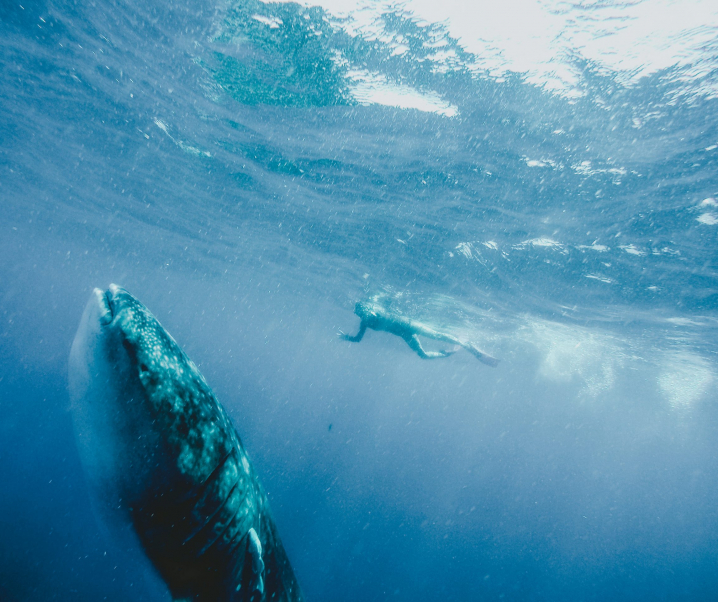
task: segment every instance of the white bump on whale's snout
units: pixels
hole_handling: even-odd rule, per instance
[[[93,298],[97,305],[98,313],[97,318],[101,325],[106,325],[111,323],[113,317],[111,308],[109,302],[107,293],[96,287],[93,291]]]

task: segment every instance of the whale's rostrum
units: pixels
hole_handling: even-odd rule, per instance
[[[108,524],[121,517],[132,529],[175,600],[214,601],[302,601],[302,595],[277,532],[266,497],[234,427],[197,368],[144,305],[119,286],[111,285],[107,291],[95,289],[85,310],[71,350],[69,368],[70,398],[78,448],[96,503]]]

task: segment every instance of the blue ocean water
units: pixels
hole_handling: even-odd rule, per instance
[[[519,601],[712,600],[718,588],[718,366],[718,18],[714,10],[699,26],[682,26],[680,16],[694,12],[696,2],[525,3],[570,24],[549,67],[522,70],[490,39],[480,52],[451,27],[478,28],[493,7],[466,2],[454,20],[427,21],[421,3],[364,3],[348,13],[306,4],[197,0],[1,1],[0,19],[0,600],[168,600],[170,596],[138,550],[116,547],[96,521],[75,446],[67,392],[67,356],[91,288],[120,283],[146,304],[194,359],[231,415],[272,502],[278,527],[307,600],[514,600]],[[398,338],[370,332],[360,344],[342,342],[336,332],[355,332],[354,301],[369,297],[445,331],[474,340],[502,362],[495,370],[460,352],[446,360],[422,361]],[[591,52],[637,28],[635,48],[664,62],[609,63]],[[673,39],[644,15],[676,5]]]

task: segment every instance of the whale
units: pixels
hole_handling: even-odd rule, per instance
[[[107,534],[129,533],[165,583],[174,601],[211,602],[301,602],[304,598],[277,531],[267,498],[234,425],[196,366],[149,310],[126,290],[113,284],[106,290],[95,289],[85,309],[71,348],[68,375],[71,411],[77,447],[100,522]]]

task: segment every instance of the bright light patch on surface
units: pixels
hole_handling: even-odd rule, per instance
[[[718,224],[718,216],[714,213],[708,212],[701,215],[697,218],[697,221],[703,224],[708,225],[714,225]]]
[[[621,245],[618,247],[625,252],[632,255],[639,256],[645,256],[646,252],[637,248],[634,244],[627,245]]]
[[[547,237],[540,237],[537,238],[526,240],[518,244],[512,246],[512,250],[519,250],[529,248],[542,248],[556,250],[564,254],[569,253],[565,245],[557,241]]]
[[[155,119],[154,122],[156,126],[166,134],[169,136],[169,131],[167,125],[162,121],[158,119]]]
[[[598,274],[588,274],[584,276],[586,277],[585,278],[591,279],[608,284],[613,284],[615,281],[609,277]]]
[[[545,167],[558,168],[562,169],[563,166],[550,159],[529,159],[528,157],[524,157],[524,161],[525,161],[528,167]]]
[[[351,83],[350,89],[353,96],[359,103],[364,105],[377,104],[405,109],[413,109],[425,112],[430,112],[449,117],[458,115],[458,108],[443,100],[436,94],[432,93],[420,92],[410,87],[390,82],[382,75],[360,70],[349,71],[349,76]]]
[[[409,10],[419,22],[445,24],[449,34],[477,58],[477,66],[498,77],[510,71],[525,73],[530,81],[569,96],[581,96],[580,75],[571,62],[572,56],[587,59],[601,68],[616,73],[626,81],[635,81],[644,76],[676,66],[684,68],[687,79],[706,77],[715,66],[715,60],[705,60],[705,49],[714,43],[718,21],[718,3],[713,0],[667,0],[575,3],[539,2],[532,0],[505,0],[501,2],[471,2],[467,0],[413,0],[398,3],[385,0],[356,1],[350,0],[301,0],[301,5],[320,6],[333,15],[351,18],[345,27],[349,34],[374,26],[377,16],[398,9]],[[709,93],[718,94],[718,86],[713,85]]]
[[[584,250],[593,250],[599,252],[606,252],[610,250],[610,248],[604,245],[593,243],[595,244],[589,245],[580,245],[576,248]]]
[[[163,132],[179,147],[184,151],[195,156],[200,156],[211,157],[211,153],[207,151],[202,150],[174,137],[170,132],[169,126],[160,119],[155,119],[154,124]]]
[[[673,324],[677,326],[702,326],[703,324],[699,322],[686,318],[678,317],[674,317],[670,318],[666,318],[666,322]]]
[[[473,255],[472,250],[470,243],[463,242],[456,245],[456,250],[468,259],[472,259]]]
[[[254,14],[251,18],[268,26],[272,29],[276,29],[280,27],[283,23],[280,18],[270,17],[266,17],[258,14]]]
[[[558,242],[552,239],[546,238],[538,238],[532,239],[524,242],[524,244],[541,247],[562,247],[561,243]]]

